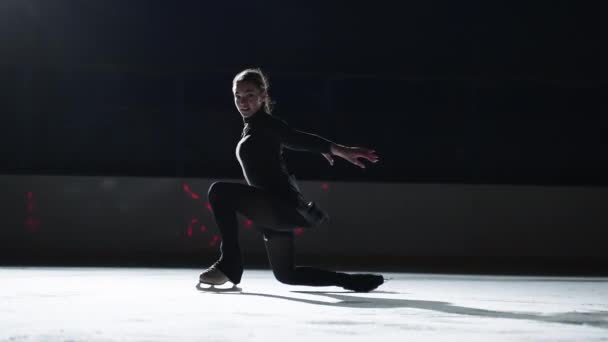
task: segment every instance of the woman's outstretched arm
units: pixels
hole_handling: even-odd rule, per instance
[[[274,121],[276,129],[280,137],[282,144],[287,148],[292,150],[313,152],[320,153],[331,153],[330,147],[334,142],[321,136],[311,133],[298,130],[291,127],[284,121],[280,119]]]
[[[318,135],[293,129],[284,120],[277,120],[278,130],[282,141],[285,146],[293,150],[316,152],[321,153],[329,162],[333,166],[334,161],[332,156],[338,156],[364,169],[365,165],[357,158],[363,158],[375,164],[379,160],[375,150],[363,147],[353,147],[341,145]]]

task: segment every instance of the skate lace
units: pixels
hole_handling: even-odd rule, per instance
[[[219,261],[217,261],[209,267],[202,273],[205,274],[206,274],[214,272],[217,270],[217,267],[219,263]]]

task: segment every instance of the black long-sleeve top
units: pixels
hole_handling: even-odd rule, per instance
[[[293,150],[323,153],[329,153],[333,142],[317,135],[296,130],[292,128],[283,120],[259,110],[255,115],[243,118],[244,126],[241,138],[236,149],[236,156],[242,168],[244,176],[248,184],[267,190],[288,200],[302,201],[303,197],[293,175],[289,173],[283,155],[283,147]]]

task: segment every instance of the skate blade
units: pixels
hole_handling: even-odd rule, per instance
[[[227,279],[220,283],[207,281],[202,280],[202,278],[199,278],[199,283],[202,284],[214,286],[223,286],[225,284],[229,283],[229,281]]]
[[[225,286],[211,285],[199,282],[196,286],[197,290],[205,292],[219,293],[226,292],[242,292],[242,288],[238,287],[238,286],[233,284],[231,287]]]

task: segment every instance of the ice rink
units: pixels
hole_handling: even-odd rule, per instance
[[[0,275],[0,341],[333,341],[608,341],[608,278],[452,275],[411,273],[382,273],[390,280],[372,293],[354,293],[335,287],[320,288],[284,285],[276,281],[269,270],[246,270],[238,291],[208,291],[207,286],[198,286],[198,277],[202,269],[127,268],[1,267]]]

